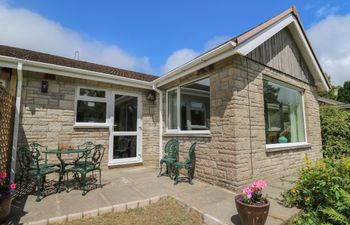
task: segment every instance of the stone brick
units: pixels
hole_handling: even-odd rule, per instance
[[[126,205],[127,209],[134,209],[139,207],[139,205],[138,201],[134,201],[132,202],[128,202]]]
[[[95,210],[84,211],[83,214],[83,218],[89,218],[98,216],[98,211],[99,213],[98,209],[93,209]]]
[[[67,216],[67,220],[70,221],[75,220],[82,219],[83,215],[81,212],[80,213],[76,213],[70,214]]]
[[[67,216],[58,216],[60,217],[49,218],[49,224],[56,224],[63,223],[67,221]]]
[[[98,215],[102,215],[110,213],[114,212],[113,211],[113,206],[109,206],[107,207],[99,208],[98,211]]]
[[[116,213],[125,212],[127,209],[127,207],[125,203],[123,204],[113,205],[113,212]]]

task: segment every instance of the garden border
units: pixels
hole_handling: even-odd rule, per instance
[[[167,198],[171,198],[177,201],[176,202],[190,211],[194,211],[200,214],[205,224],[210,225],[227,225],[220,220],[210,215],[203,212],[195,207],[189,205],[178,198],[167,194],[163,195],[157,196],[141,200],[128,202],[104,207],[100,207],[100,208],[71,214],[55,217],[45,219],[37,221],[28,222],[23,225],[41,225],[58,224],[84,218],[88,218],[100,216],[109,213],[118,213],[125,212],[129,209],[142,208],[158,202],[160,200]]]

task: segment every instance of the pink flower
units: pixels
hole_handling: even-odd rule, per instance
[[[253,182],[251,186],[252,189],[256,190],[260,190],[264,189],[267,185],[265,181],[263,180],[258,180],[254,182]]]
[[[255,191],[250,188],[252,187],[248,187],[243,189],[243,193],[245,193],[247,197],[247,198],[251,199],[254,192]]]
[[[7,175],[6,172],[0,172],[0,180],[1,180],[5,179]]]
[[[10,184],[10,188],[13,189],[17,188],[16,187],[16,185],[17,184],[14,183]]]

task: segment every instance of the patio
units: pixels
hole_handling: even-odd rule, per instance
[[[187,183],[180,183],[174,187],[173,182],[167,177],[157,178],[157,169],[153,168],[140,166],[103,171],[102,180],[104,187],[94,189],[87,193],[86,196],[82,196],[80,190],[73,190],[69,193],[63,192],[59,194],[52,194],[46,197],[40,202],[35,202],[35,195],[30,195],[25,198],[17,199],[13,201],[13,207],[10,220],[7,224],[24,224],[69,214],[81,212],[133,201],[137,201],[157,196],[168,195],[179,199],[188,205],[195,207],[201,211],[221,221],[226,224],[240,225],[233,198],[235,193],[226,190],[221,188],[204,183],[194,179],[194,186]],[[265,193],[267,194],[270,200],[271,204],[267,225],[283,224],[294,215],[299,211],[299,210],[286,208],[278,204],[276,200],[280,192],[288,186],[284,180],[279,180],[269,183]]]

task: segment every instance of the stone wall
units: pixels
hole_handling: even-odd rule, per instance
[[[157,165],[159,156],[159,146],[157,141],[159,137],[158,108],[158,95],[156,101],[152,103],[146,100],[146,90],[85,80],[56,76],[55,79],[48,79],[49,85],[48,93],[41,93],[41,81],[46,80],[42,74],[24,71],[20,124],[19,137],[19,146],[36,141],[53,149],[57,148],[58,143],[69,145],[78,145],[88,141],[92,141],[98,144],[103,144],[106,148],[103,163],[104,167],[107,167],[109,142],[109,132],[108,128],[74,128],[74,109],[75,93],[76,87],[80,85],[84,86],[102,88],[121,91],[125,91],[142,95],[142,117],[143,121],[142,138],[142,147],[144,164],[153,166]]]
[[[289,175],[295,172],[304,162],[305,153],[308,153],[312,160],[320,156],[321,140],[319,116],[319,110],[314,86],[244,57],[236,55],[213,65],[204,74],[198,71],[192,74],[185,79],[168,84],[164,89],[204,76],[210,75],[211,92],[210,97],[210,131],[211,135],[176,135],[164,134],[163,145],[171,138],[178,138],[181,144],[180,149],[180,160],[185,158],[189,147],[192,141],[198,141],[196,155],[196,166],[195,177],[204,181],[233,190],[237,190],[253,180],[260,178],[270,179]],[[271,77],[304,89],[305,112],[307,131],[307,138],[312,148],[302,149],[286,150],[270,153],[266,150],[263,90],[263,76]]]

